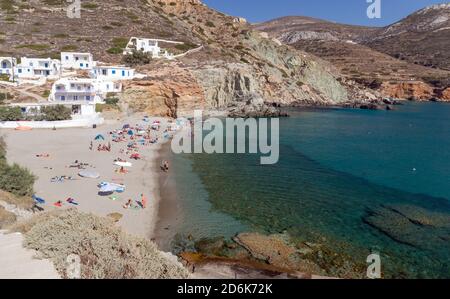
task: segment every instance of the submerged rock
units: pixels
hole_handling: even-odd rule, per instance
[[[446,214],[434,212],[415,206],[398,204],[399,205],[385,205],[381,206],[377,209],[369,209],[363,219],[364,222],[386,235],[397,242],[418,248],[433,250],[437,248],[448,248],[450,251],[450,216]]]

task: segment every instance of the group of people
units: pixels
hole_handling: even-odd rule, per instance
[[[161,164],[161,168],[164,172],[168,172],[169,170],[169,162],[167,160],[163,160]]]
[[[138,202],[142,209],[145,209],[147,206],[147,198],[143,195],[145,194],[141,194],[140,197],[140,201],[138,201]],[[128,199],[126,203],[123,206],[124,209],[129,209],[127,208],[133,207],[133,203],[132,199]]]

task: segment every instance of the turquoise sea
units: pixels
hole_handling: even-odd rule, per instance
[[[178,223],[173,231],[178,234],[191,235],[195,238],[222,236],[230,237],[242,231],[257,231],[267,233],[287,232],[295,238],[325,244],[364,262],[368,254],[376,251],[381,257],[384,277],[450,277],[450,105],[439,103],[408,103],[392,111],[377,111],[346,109],[293,109],[288,112],[292,117],[280,119],[280,161],[274,165],[259,165],[259,155],[211,154],[195,154],[171,155],[173,168],[170,185],[176,188],[176,197],[179,207]]]

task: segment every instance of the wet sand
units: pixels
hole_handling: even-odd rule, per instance
[[[112,148],[111,152],[100,151],[96,150],[98,143],[107,144],[111,139],[109,132],[122,127],[125,123],[132,125],[137,124],[147,125],[156,119],[160,120],[162,124],[161,133],[166,126],[167,120],[159,118],[151,118],[149,123],[144,123],[138,118],[134,117],[108,123],[95,129],[91,128],[81,128],[50,130],[40,130],[24,131],[4,130],[0,131],[7,145],[7,158],[10,163],[16,163],[29,169],[37,178],[34,188],[36,195],[46,200],[43,206],[46,210],[62,209],[54,206],[55,201],[61,200],[64,208],[74,207],[83,212],[88,212],[101,216],[106,216],[111,213],[119,213],[124,215],[118,223],[128,233],[153,239],[154,230],[160,201],[158,176],[160,171],[160,161],[159,154],[163,140],[161,135],[158,143],[138,147],[142,160],[130,160],[128,155],[119,153],[120,149],[126,148],[127,142],[116,143],[111,142]],[[106,196],[99,196],[97,184],[104,181],[123,184],[127,187],[125,193],[114,193],[119,199],[115,201]],[[76,160],[93,165],[86,169],[100,173],[99,179],[82,178],[78,175],[79,169],[67,167]],[[126,209],[122,207],[128,199],[132,199],[136,207],[142,192],[148,199],[147,209],[133,208]],[[120,174],[114,171],[120,167],[114,165],[114,160],[119,157],[133,163],[127,174]],[[62,182],[50,182],[53,176],[71,176],[75,179]],[[93,141],[94,149],[89,150],[89,144],[98,134],[102,134],[106,141]],[[65,201],[69,197],[74,198],[79,206],[71,205]],[[49,157],[36,157],[37,154],[49,153]]]
[[[172,175],[174,170],[172,166],[168,173],[160,170],[158,185],[160,196],[163,200],[160,201],[158,210],[156,223],[154,231],[154,241],[162,251],[171,251],[171,242],[176,234],[176,226],[179,225],[182,220],[181,205],[177,197],[175,181]],[[168,160],[171,166],[173,165],[170,153],[170,142],[162,145],[159,151],[160,160]]]

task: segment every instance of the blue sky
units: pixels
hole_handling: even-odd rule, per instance
[[[244,17],[251,22],[260,22],[276,18],[281,16],[296,15],[309,16],[342,23],[373,26],[384,26],[396,22],[411,13],[424,7],[432,4],[449,3],[449,1],[437,0],[381,0],[381,19],[369,19],[366,14],[366,10],[369,5],[365,0],[203,0],[204,3],[211,7],[223,12],[231,15]]]

